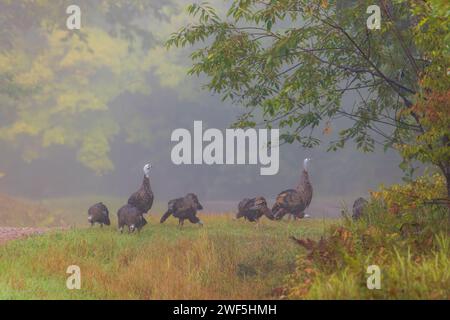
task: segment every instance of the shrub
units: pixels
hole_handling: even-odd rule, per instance
[[[450,299],[450,226],[447,207],[426,204],[428,200],[435,199],[445,190],[444,180],[439,174],[420,178],[408,184],[383,187],[372,195],[363,217],[356,221],[345,219],[343,224],[330,227],[325,237],[318,241],[307,239],[294,239],[308,253],[299,255],[295,272],[288,277],[286,284],[287,297],[293,299],[337,299],[370,299],[374,298],[393,299],[397,298],[408,299]],[[366,285],[367,277],[366,270],[369,265],[378,265],[382,273],[382,290],[369,290]]]
[[[426,175],[420,177],[415,180],[405,184],[395,184],[389,187],[380,186],[379,191],[371,192],[371,200],[386,206],[389,212],[396,214],[403,212],[407,212],[431,204],[436,199],[441,199],[446,197],[446,186],[444,177],[440,174],[437,173],[430,176]]]

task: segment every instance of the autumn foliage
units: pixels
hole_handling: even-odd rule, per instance
[[[406,213],[424,206],[432,204],[435,199],[440,199],[446,196],[445,179],[441,174],[436,173],[430,176],[425,175],[405,184],[394,184],[388,187],[380,186],[379,190],[371,192],[371,199],[385,207],[388,212],[395,214],[399,214]]]

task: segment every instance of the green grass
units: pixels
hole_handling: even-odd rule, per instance
[[[308,219],[295,222],[274,222],[263,219],[260,226],[240,220],[233,220],[231,215],[204,216],[205,227],[201,228],[195,225],[186,225],[182,231],[177,228],[175,219],[169,219],[166,224],[160,225],[155,217],[150,218],[149,223],[140,234],[119,234],[115,228],[84,228],[52,233],[23,240],[12,241],[0,247],[0,299],[263,299],[278,298],[272,291],[283,285],[287,275],[294,272],[296,257],[303,250],[289,240],[290,236],[319,238],[333,221]],[[81,268],[82,290],[67,290],[66,285],[66,270],[69,265],[77,265]]]
[[[124,199],[102,197],[86,197],[47,200],[44,204],[52,212],[76,227],[66,231],[58,231],[24,240],[16,240],[0,246],[0,299],[277,299],[281,298],[300,299],[450,299],[450,223],[447,210],[431,207],[426,207],[394,215],[381,203],[374,201],[364,218],[356,222],[349,219],[306,219],[298,221],[270,221],[263,218],[259,226],[242,220],[234,220],[232,214],[199,214],[206,224],[203,228],[186,223],[183,230],[177,229],[177,220],[171,217],[163,226],[157,221],[165,207],[156,204],[149,218],[149,223],[140,234],[119,234],[116,228],[116,211]],[[109,205],[112,227],[87,227],[86,208],[100,199]],[[68,265],[77,265],[81,268],[82,290],[67,290],[66,285]],[[381,290],[367,290],[367,266],[377,264],[381,270]],[[290,235],[302,239],[310,238],[316,241],[315,250],[307,250],[289,239]],[[420,230],[417,234],[403,233],[400,228],[405,224],[419,224]],[[316,242],[323,237],[321,246]]]

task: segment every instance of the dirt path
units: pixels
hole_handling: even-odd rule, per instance
[[[36,228],[28,227],[24,228],[6,227],[0,227],[0,244],[2,244],[8,241],[16,239],[25,238],[29,236],[35,235],[39,235],[44,234],[44,233],[49,231],[51,229],[45,228]]]

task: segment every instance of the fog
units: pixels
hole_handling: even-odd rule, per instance
[[[122,106],[137,113],[139,117],[164,119],[162,123],[155,122],[153,127],[142,128],[142,133],[148,135],[151,140],[151,145],[145,146],[135,143],[127,143],[125,136],[121,134],[113,140],[111,148],[111,158],[115,167],[113,171],[103,175],[97,175],[76,161],[75,151],[62,146],[50,148],[43,157],[28,163],[22,160],[20,155],[12,146],[2,145],[1,161],[3,170],[7,173],[0,181],[0,191],[11,194],[35,198],[60,197],[91,194],[120,196],[125,197],[140,186],[143,174],[142,166],[149,161],[153,164],[151,184],[157,198],[164,201],[191,192],[197,192],[201,198],[212,201],[225,200],[236,200],[243,197],[261,194],[270,198],[286,188],[294,187],[298,182],[304,157],[309,157],[313,159],[310,170],[310,176],[317,196],[325,197],[351,197],[359,195],[365,196],[368,189],[374,189],[381,183],[387,184],[400,180],[402,173],[398,166],[400,158],[394,153],[378,150],[374,153],[360,153],[351,143],[343,149],[335,152],[326,152],[327,144],[314,149],[307,149],[295,144],[284,144],[280,146],[280,165],[279,174],[272,176],[261,176],[259,171],[260,165],[174,165],[171,160],[171,151],[175,143],[170,140],[171,132],[178,128],[192,129],[194,120],[202,120],[207,128],[227,129],[240,111],[207,94],[199,95],[196,101],[186,101],[177,97],[169,89],[157,88],[148,96],[125,94],[116,99],[111,105],[111,113],[116,113],[119,118],[125,116],[116,111]],[[340,128],[334,127],[335,132]]]
[[[173,165],[170,155],[175,143],[170,141],[172,131],[178,128],[192,129],[194,120],[202,120],[205,128],[216,128],[222,130],[228,128],[243,110],[241,106],[232,106],[201,88],[207,79],[185,76],[189,63],[189,51],[167,52],[163,47],[164,40],[188,19],[181,9],[186,1],[172,1],[170,5],[160,5],[149,12],[147,19],[139,16],[139,20],[150,32],[142,64],[127,66],[132,63],[126,60],[110,68],[128,68],[126,76],[105,70],[106,64],[97,66],[90,62],[98,69],[94,75],[90,74],[88,87],[75,82],[73,90],[83,93],[111,92],[103,87],[118,78],[114,93],[109,95],[105,105],[86,114],[78,111],[64,114],[64,122],[56,119],[47,122],[63,131],[64,143],[43,143],[46,132],[44,128],[12,135],[9,130],[20,121],[24,122],[26,118],[18,119],[25,113],[38,115],[46,106],[39,106],[43,97],[32,94],[25,98],[26,102],[2,98],[0,109],[0,127],[4,135],[0,142],[0,171],[4,175],[0,180],[0,192],[16,196],[38,199],[92,195],[106,195],[125,198],[139,187],[143,176],[142,167],[148,162],[152,163],[151,185],[157,201],[163,201],[195,191],[204,202],[211,203],[210,210],[226,210],[231,208],[235,202],[245,197],[260,195],[273,199],[278,192],[296,186],[299,180],[302,162],[305,157],[312,157],[310,176],[314,189],[313,207],[332,203],[338,206],[341,198],[349,201],[359,196],[366,196],[369,189],[375,189],[381,183],[388,184],[401,180],[402,173],[398,166],[400,159],[396,153],[380,150],[367,154],[360,153],[350,142],[342,151],[326,152],[327,142],[349,123],[343,120],[332,124],[332,134],[325,136],[318,130],[318,137],[325,141],[319,148],[306,149],[296,144],[285,144],[280,147],[280,166],[278,174],[273,176],[260,176],[260,165]],[[97,172],[81,161],[86,158],[80,151],[85,142],[82,137],[70,138],[82,132],[95,132],[96,127],[103,128],[105,119],[115,124],[118,129],[102,131],[99,137],[107,140],[109,149],[105,152],[112,165],[106,170]],[[44,79],[53,94],[59,94],[57,84],[71,80],[78,72],[83,73],[85,62],[72,65],[69,73],[59,72],[57,77]],[[109,24],[97,17],[98,13],[84,12],[87,33],[93,35],[90,41],[97,42],[94,31],[87,28],[108,29]],[[26,56],[31,59],[25,63],[32,64],[45,54],[38,43],[22,45]],[[15,34],[16,39],[27,39],[34,30],[24,27]],[[343,104],[351,105],[354,96],[346,96]],[[139,89],[130,86],[135,79],[139,79]],[[6,39],[1,37],[2,47],[6,47]],[[66,16],[61,14],[63,22]],[[109,56],[105,52],[105,61]]]

